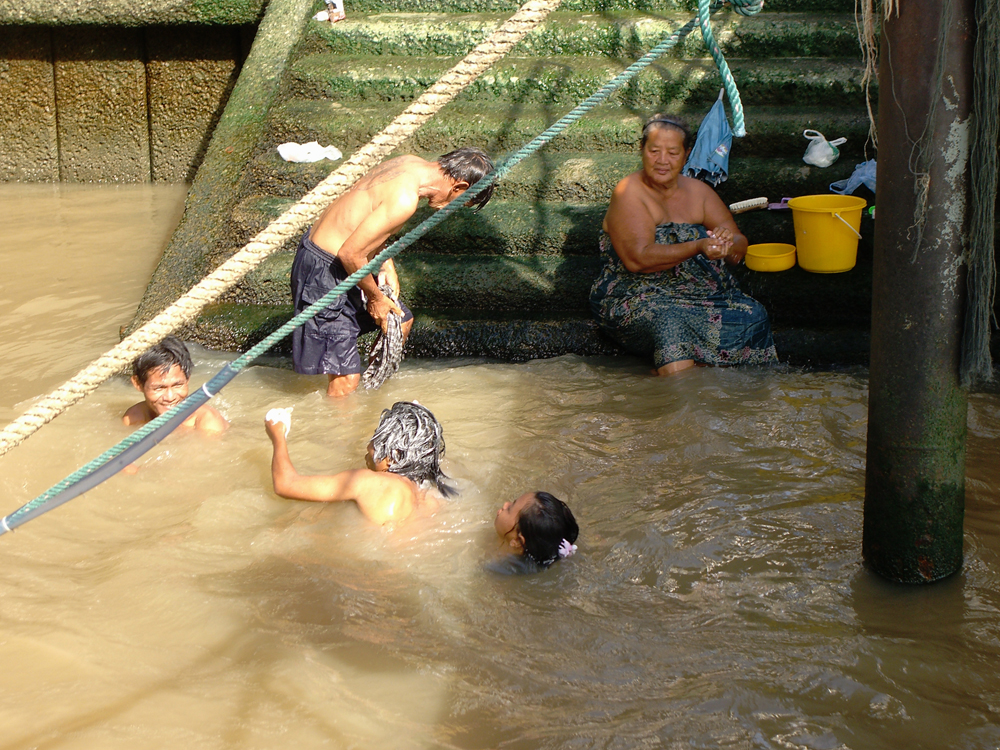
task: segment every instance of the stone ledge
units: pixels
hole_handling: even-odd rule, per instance
[[[499,316],[458,310],[453,315],[429,314],[418,310],[414,327],[406,346],[406,356],[424,358],[459,357],[482,357],[511,362],[518,362],[569,354],[630,356],[601,332],[593,319],[578,315]],[[830,368],[868,364],[869,330],[855,327],[775,327],[774,335],[781,362],[794,366]],[[287,321],[291,314],[291,306],[266,306],[216,305],[207,309],[194,325],[180,332],[183,337],[212,349],[244,353]],[[289,364],[291,340],[287,337],[267,352],[268,364]]]
[[[366,101],[410,101],[419,96],[460,59],[452,56],[416,57],[385,55],[340,55],[319,52],[297,59],[291,68],[287,94],[305,98]],[[775,58],[760,60],[732,59],[728,61],[743,100],[761,106],[823,106],[835,101],[839,109],[864,106],[863,68],[856,58]],[[607,58],[572,56],[506,57],[463,91],[456,101],[482,98],[572,106],[585,99],[621,72],[625,65]],[[675,108],[679,106],[709,106],[715,102],[721,86],[717,69],[711,59],[682,60],[660,59],[636,76],[610,99],[628,108]]]
[[[162,25],[239,25],[256,23],[261,16],[268,0],[127,0],[17,0],[0,0],[0,25],[31,25],[54,26],[89,25],[135,27]]]
[[[343,55],[462,55],[489,35],[508,17],[507,13],[471,13],[460,15],[422,12],[414,13],[349,14],[347,23],[310,25],[304,43],[313,51],[327,51]],[[692,19],[692,14],[684,11],[650,13],[639,11],[587,13],[559,10],[547,17],[545,23],[528,34],[512,52],[516,55],[572,55],[636,58]],[[853,14],[762,13],[749,18],[733,13],[720,13],[713,17],[713,31],[722,52],[728,57],[850,57],[858,55],[857,31]],[[700,30],[696,29],[667,53],[667,57],[685,59],[708,56]]]

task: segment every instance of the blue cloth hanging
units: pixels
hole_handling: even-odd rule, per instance
[[[728,165],[733,136],[726,114],[723,99],[724,89],[699,127],[695,144],[683,170],[684,175],[701,180],[714,187],[728,179]]]
[[[855,170],[849,178],[834,182],[829,185],[830,191],[841,194],[853,194],[855,190],[863,184],[867,187],[874,193],[876,186],[876,180],[877,162],[873,159],[856,165]]]

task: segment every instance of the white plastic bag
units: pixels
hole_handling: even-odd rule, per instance
[[[322,147],[318,142],[314,141],[304,144],[289,142],[280,144],[277,148],[278,153],[284,161],[295,162],[315,162],[325,158],[334,161],[343,157],[340,150],[333,146]]]
[[[808,164],[819,167],[830,167],[839,157],[839,151],[836,147],[846,142],[846,138],[839,138],[831,142],[827,141],[822,133],[807,128],[802,135],[810,141],[802,160]]]

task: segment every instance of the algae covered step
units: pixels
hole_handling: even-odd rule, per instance
[[[501,256],[515,258],[538,256],[597,256],[599,234],[607,204],[572,204],[560,202],[542,202],[532,203],[495,199],[481,211],[464,210],[456,213],[418,240],[402,257],[414,251],[445,255]],[[751,242],[794,242],[790,212],[753,211],[736,217],[738,225]],[[293,199],[260,196],[242,201],[234,211],[234,221],[242,227],[243,236],[250,237],[294,203]],[[403,235],[432,214],[432,210],[426,207],[419,210],[399,233]],[[290,242],[287,251],[292,251],[294,243]]]
[[[351,17],[351,10],[364,14],[383,12],[407,12],[420,11],[430,13],[444,12],[450,13],[499,12],[511,14],[521,6],[520,0],[352,0],[347,19]],[[611,12],[637,10],[650,13],[666,13],[680,11],[695,13],[697,9],[697,0],[564,0],[560,6],[560,10],[583,12]],[[813,11],[835,13],[852,13],[855,8],[855,0],[767,0],[766,7],[768,11]]]
[[[407,358],[473,357],[515,362],[572,354],[584,356],[619,356],[626,353],[602,332],[589,314],[547,314],[507,316],[485,315],[471,311],[452,311],[442,314],[416,310],[413,329],[404,349]],[[825,324],[814,326],[774,326],[774,337],[780,361],[795,366],[823,367],[868,364],[869,331],[856,327]],[[210,348],[228,351],[246,351],[288,321],[292,313],[291,306],[260,306],[218,304],[208,307],[196,321],[183,332],[185,338],[197,341]],[[287,336],[268,351],[261,362],[291,368],[291,341]],[[374,336],[368,335],[358,341],[364,353],[371,344]]]
[[[348,23],[311,25],[304,49],[318,52],[323,50],[341,55],[391,55],[408,56],[463,55],[495,31],[509,17],[507,13],[470,13],[458,15],[445,13],[413,12],[405,13],[383,13],[367,16],[352,14]],[[523,56],[577,55],[636,59],[692,20],[692,13],[685,11],[652,12],[634,11],[588,13],[556,11],[514,48],[513,54]],[[858,47],[856,24],[852,14],[764,13],[748,17],[725,11],[713,16],[713,30],[720,49],[728,57],[843,57],[857,54]],[[697,26],[667,53],[668,57],[684,59],[707,57],[709,53]]]
[[[526,203],[557,202],[572,204],[606,204],[617,181],[640,167],[638,154],[557,152],[550,154],[544,151],[519,162],[497,185],[494,200],[508,200]],[[777,199],[787,196],[827,193],[830,182],[848,177],[854,171],[854,160],[844,158],[827,169],[806,165],[799,156],[778,158],[742,157],[734,154],[730,161],[730,178],[715,190],[726,204],[761,196]],[[285,164],[275,153],[265,153],[256,158],[248,168],[246,194],[299,197],[313,188],[337,167],[333,163]],[[420,154],[434,160],[436,154]]]
[[[623,353],[619,347],[600,332],[596,323],[588,316],[559,313],[549,314],[499,316],[466,310],[437,313],[415,310],[414,326],[404,348],[405,357],[476,357],[518,362],[569,354],[588,355],[612,355]],[[270,306],[221,303],[209,306],[184,333],[185,338],[198,341],[209,348],[231,351],[245,351],[263,340],[291,318],[292,306]],[[291,344],[287,336],[267,352],[263,360],[272,365],[290,367]],[[374,335],[367,335],[358,340],[363,355],[374,340]]]
[[[287,94],[294,97],[327,98],[343,103],[350,101],[410,101],[419,96],[457,61],[457,57],[341,56],[330,53],[318,53],[301,57],[292,65]],[[835,101],[840,109],[849,106],[864,107],[863,71],[857,60],[834,58],[779,58],[762,60],[730,59],[729,65],[739,85],[742,98],[758,105],[827,105]],[[598,57],[552,56],[544,58],[506,57],[459,94],[458,100],[498,100],[522,103],[537,102],[574,105],[590,96],[628,65]],[[633,108],[671,108],[713,104],[721,87],[719,74],[711,60],[660,60],[645,69],[611,97],[611,101]]]
[[[590,287],[598,272],[599,260],[596,256],[519,256],[449,255],[428,253],[409,249],[396,258],[403,299],[409,306],[439,310],[452,309],[486,310],[501,313],[505,311],[586,311]],[[290,304],[290,272],[293,255],[284,251],[270,256],[267,261],[251,271],[243,281],[224,295],[221,300],[228,303],[269,306]]]
[[[539,135],[570,110],[572,105],[527,104],[497,101],[451,103],[415,134],[405,147],[413,152],[439,155],[464,145],[478,145],[499,160]],[[764,107],[745,100],[746,137],[734,140],[733,151],[741,156],[801,156],[808,143],[801,134],[808,127],[835,137],[847,137],[847,143],[840,147],[841,159],[863,159],[870,124],[863,108],[831,109],[827,107]],[[314,140],[336,146],[348,155],[368,142],[406,107],[398,102],[367,101],[358,103],[294,98],[273,109],[269,117],[266,145],[273,146],[287,141],[306,142]],[[545,153],[565,151],[638,154],[642,123],[653,110],[638,111],[616,104],[605,104],[588,112],[545,146]],[[707,108],[687,106],[671,111],[684,116],[695,133]]]

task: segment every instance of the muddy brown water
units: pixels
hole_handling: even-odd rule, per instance
[[[923,588],[892,585],[867,572],[860,558],[866,422],[867,372],[699,369],[662,382],[637,361],[563,357],[515,365],[459,360],[409,361],[383,389],[332,404],[320,396],[318,380],[267,367],[250,367],[214,400],[234,425],[221,439],[175,434],[142,459],[135,476],[122,476],[0,538],[0,748],[810,748],[994,748],[1000,745],[1000,461],[1000,398],[980,393],[970,397],[965,568],[950,579]],[[0,186],[4,230],[0,239],[2,348],[0,414],[5,423],[116,342],[182,209],[182,187]],[[414,397],[433,410],[445,426],[446,468],[463,492],[434,515],[388,530],[367,526],[353,506],[286,502],[271,493],[262,416],[271,406],[295,406],[290,450],[303,471],[328,472],[362,465],[364,445],[384,407]],[[138,396],[125,381],[111,381],[0,460],[1,513],[8,514],[127,435],[117,418]],[[491,522],[499,503],[534,487],[567,499],[581,524],[578,554],[538,576],[501,576],[483,567],[499,553]],[[228,356],[195,348],[197,386],[222,366]]]

